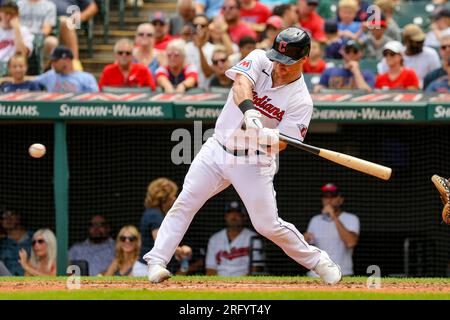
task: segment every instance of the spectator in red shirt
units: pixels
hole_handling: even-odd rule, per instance
[[[238,0],[225,0],[222,9],[223,15],[228,26],[228,32],[233,42],[237,44],[243,36],[250,36],[256,39],[257,37],[256,32],[252,29],[244,22],[240,18],[240,5]]]
[[[383,55],[389,68],[387,72],[377,76],[375,84],[375,88],[380,89],[415,90],[419,89],[419,80],[414,70],[403,66],[403,55],[402,57],[403,48],[401,43],[397,41],[390,41],[384,46]]]
[[[166,52],[168,63],[168,65],[159,67],[156,71],[156,79],[158,86],[163,88],[164,92],[171,93],[175,92],[179,93],[183,93],[187,90],[196,86],[198,77],[198,72],[194,66],[186,63],[186,49],[185,51],[186,44],[184,40],[180,39],[177,39],[172,41],[168,44]]]
[[[320,43],[314,40],[311,43],[311,45],[310,54],[303,67],[303,72],[306,73],[321,73],[325,70],[326,66],[326,62],[322,59],[323,52]]]
[[[300,26],[310,32],[311,36],[316,40],[321,42],[325,42],[326,38],[324,31],[324,20],[316,11],[320,0],[298,0],[298,8],[299,20]]]
[[[116,60],[115,63],[106,65],[100,77],[99,84],[100,91],[105,86],[128,87],[150,87],[154,92],[156,88],[153,77],[148,69],[145,65],[138,63],[132,63],[133,58],[132,53],[134,45],[131,40],[125,38],[119,40],[114,47],[114,51]]]
[[[259,32],[263,32],[265,28],[265,24],[267,20],[271,15],[271,11],[268,7],[261,3],[255,0],[240,0],[240,15],[243,21],[249,24],[254,31]]]
[[[168,20],[164,13],[159,11],[152,16],[151,23],[154,27],[155,29],[155,48],[159,50],[166,50],[166,48],[168,44],[171,40],[175,38],[175,37],[170,35],[169,33],[169,29]]]

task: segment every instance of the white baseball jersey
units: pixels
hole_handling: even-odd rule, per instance
[[[352,259],[353,249],[347,248],[340,236],[334,221],[327,215],[323,214],[318,214],[312,218],[308,226],[307,232],[308,232],[313,234],[313,244],[319,248],[326,251],[334,262],[340,265],[343,275],[353,275],[353,264]],[[359,218],[355,215],[347,212],[343,212],[339,215],[339,219],[346,229],[359,235],[360,231],[360,225]]]
[[[302,75],[298,80],[282,86],[277,87],[273,87],[272,78],[273,63],[266,56],[265,51],[258,49],[253,51],[244,59],[230,69],[226,71],[226,75],[234,81],[236,74],[241,74],[245,76],[254,84],[253,97],[253,101],[257,110],[261,112],[262,116],[261,121],[264,127],[271,128],[278,128],[281,133],[296,139],[303,141],[307,131],[312,114],[313,108],[313,104]],[[234,145],[236,140],[232,137],[238,135],[244,119],[243,113],[235,103],[232,92],[228,96],[226,103],[216,123],[215,132],[214,136],[222,145],[226,145],[230,150],[239,149],[243,147]]]
[[[207,140],[193,161],[185,178],[182,190],[174,204],[165,217],[152,250],[143,257],[148,263],[168,264],[194,216],[207,200],[232,185],[240,196],[248,212],[252,224],[256,231],[276,244],[291,258],[307,268],[312,269],[317,265],[321,255],[321,250],[308,244],[302,235],[294,225],[283,220],[278,212],[273,181],[276,166],[275,155],[250,155],[250,150],[255,150],[253,146],[247,146],[241,139],[237,139],[243,132],[241,128],[244,118],[243,113],[234,103],[232,90],[216,123],[214,136]],[[241,74],[248,78],[253,85],[253,102],[262,115],[261,122],[266,128],[277,128],[283,134],[302,141],[306,134],[313,111],[313,104],[302,75],[290,84],[272,88],[272,76],[273,64],[262,50],[254,50],[244,59],[227,71],[226,75],[234,80],[236,74]],[[210,246],[212,252],[207,259],[205,267],[214,268],[220,274],[235,275],[248,273],[248,257],[229,259],[249,245],[242,246],[229,243],[224,232],[221,238],[223,252],[218,254],[213,248],[215,244]],[[247,155],[241,156],[229,150],[248,149]],[[256,163],[250,160],[257,158]]]
[[[224,229],[216,233],[209,239],[206,258],[206,268],[217,270],[217,274],[221,276],[241,276],[249,274],[249,267],[251,238],[257,234],[245,227],[238,236],[234,240],[230,242],[227,235],[227,229]],[[253,260],[262,260],[263,256],[260,251],[253,251]],[[261,240],[254,240],[253,248],[261,249]],[[253,266],[261,266],[264,264],[255,262]]]

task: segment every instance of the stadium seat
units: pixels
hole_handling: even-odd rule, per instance
[[[360,69],[363,70],[369,70],[376,74],[377,72],[377,67],[378,61],[374,59],[362,59],[360,62]]]
[[[304,79],[306,84],[309,91],[312,91],[315,85],[319,83],[321,74],[308,73],[304,73]]]
[[[34,35],[33,46],[33,50],[32,54],[28,59],[28,70],[27,74],[30,75],[38,75],[42,73],[44,68],[43,63],[44,65],[44,55],[43,50],[45,37],[44,34],[36,34]]]
[[[102,17],[103,21],[103,29],[104,33],[103,38],[103,43],[108,43],[109,33],[110,13],[111,8],[110,4],[110,0],[97,0],[97,6],[98,4],[100,14],[95,16],[98,18]]]
[[[77,266],[80,268],[80,272],[79,276],[89,276],[89,265],[87,261],[85,260],[71,260],[70,263],[71,266]]]
[[[424,28],[424,32],[428,27],[430,22],[428,17],[435,8],[435,6],[428,1],[413,1],[411,2],[403,2],[397,5],[394,14],[394,19],[401,28],[410,23],[414,23]]]
[[[150,87],[119,87],[103,86],[102,88],[102,92],[109,93],[121,94],[126,93],[152,93],[152,91]]]
[[[1,61],[0,62],[0,77],[3,77],[7,75],[8,73],[8,71],[7,62]]]

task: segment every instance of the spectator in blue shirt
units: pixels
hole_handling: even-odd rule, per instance
[[[219,15],[224,1],[222,0],[197,0],[196,3],[196,9],[197,13],[204,13],[210,19],[211,19]]]
[[[430,83],[424,92],[449,93],[450,91],[450,57],[443,61],[443,69],[445,70],[446,74],[446,75],[440,77]]]
[[[69,251],[69,258],[72,263],[76,260],[83,260],[87,262],[90,276],[97,276],[105,273],[115,256],[115,241],[109,236],[110,228],[104,216],[99,215],[92,216],[88,230],[89,238],[82,242],[74,244]]]
[[[344,46],[342,52],[344,63],[343,67],[335,67],[327,69],[322,73],[319,84],[314,87],[314,92],[319,92],[323,89],[343,89],[352,90],[356,89],[370,91],[374,88],[375,80],[375,76],[370,70],[360,70],[359,61],[363,55],[362,48],[358,42],[350,39]]]
[[[23,92],[34,91],[43,91],[46,89],[37,82],[25,80],[25,76],[28,68],[27,59],[23,55],[19,54],[15,54],[8,62],[8,67],[9,73],[12,77],[12,81],[3,82],[0,86],[0,92],[6,93],[7,92],[14,92],[19,91]]]
[[[54,49],[50,58],[52,66],[52,69],[37,77],[37,81],[46,87],[47,91],[52,92],[78,93],[93,92],[98,92],[99,90],[97,82],[92,74],[81,71],[75,71],[72,61],[74,57],[72,51],[68,48],[63,46],[59,46]]]
[[[6,237],[0,240],[0,260],[9,272],[11,274],[15,276],[24,276],[24,271],[19,262],[19,250],[24,249],[29,255],[31,252],[31,244],[33,233],[25,228],[22,223],[22,216],[17,212],[12,210],[6,209],[2,211],[2,226],[6,233]]]
[[[338,26],[337,21],[333,20],[327,20],[325,23],[324,29],[326,36],[325,59],[342,59],[341,49],[344,44],[338,33]]]

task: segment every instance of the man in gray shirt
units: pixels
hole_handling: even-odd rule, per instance
[[[353,263],[352,259],[353,249],[357,244],[359,239],[360,227],[359,218],[355,215],[341,210],[344,200],[336,185],[330,183],[325,185],[321,188],[322,192],[322,213],[314,216],[309,223],[307,231],[304,235],[305,240],[310,244],[313,244],[319,248],[326,251],[332,260],[336,262],[341,267],[342,275],[353,275]],[[315,274],[308,274],[313,276]]]
[[[105,217],[101,215],[94,215],[91,219],[91,224],[88,229],[89,233],[89,238],[82,242],[74,244],[69,251],[69,257],[70,261],[79,260],[83,260],[87,261],[89,270],[89,276],[95,276],[104,273],[112,262],[115,256],[115,241],[109,236],[110,228],[107,223]]]
[[[34,34],[43,33],[46,37],[52,32],[52,28],[56,26],[56,7],[54,3],[48,0],[19,0],[18,3],[20,19],[22,24],[23,25],[29,28],[30,31]]]

